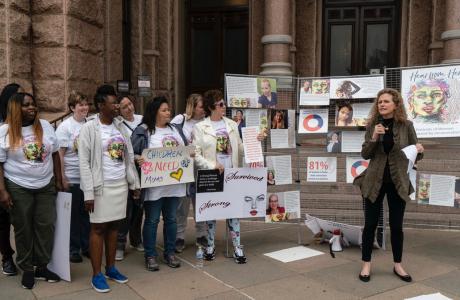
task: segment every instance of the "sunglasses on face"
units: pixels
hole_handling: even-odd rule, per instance
[[[224,107],[225,106],[225,102],[223,101],[218,101],[220,102],[216,102],[215,105],[217,107]]]

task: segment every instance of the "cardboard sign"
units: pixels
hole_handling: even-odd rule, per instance
[[[155,187],[169,185],[186,183],[194,181],[194,166],[193,159],[190,155],[194,150],[194,146],[182,146],[178,147],[170,147],[145,149],[142,154],[145,160],[141,168],[141,188]]]

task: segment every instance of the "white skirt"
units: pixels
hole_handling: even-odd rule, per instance
[[[94,212],[90,214],[90,223],[104,223],[124,219],[126,216],[126,212],[128,192],[128,184],[125,178],[116,181],[104,182],[103,192],[101,196],[95,196],[94,203]]]

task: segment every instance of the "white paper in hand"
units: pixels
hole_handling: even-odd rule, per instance
[[[71,208],[72,194],[70,193],[59,192],[56,201],[56,210],[57,216],[55,225],[54,240],[54,244],[51,261],[48,265],[49,270],[57,274],[62,279],[70,282],[71,280],[70,272],[69,251],[70,230]]]
[[[415,145],[411,145],[402,149],[402,150],[409,161],[408,166],[407,172],[409,173],[410,169],[411,171],[415,163],[418,152],[416,147]]]

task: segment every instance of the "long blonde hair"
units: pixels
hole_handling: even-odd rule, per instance
[[[378,110],[378,101],[381,95],[386,94],[391,95],[396,107],[394,113],[394,118],[395,122],[404,123],[407,119],[407,114],[404,105],[403,99],[401,95],[397,90],[390,88],[385,88],[380,90],[377,95],[370,112],[368,119],[368,126],[373,126],[377,124],[380,114]]]
[[[186,120],[190,120],[193,117],[194,111],[196,107],[200,101],[203,101],[203,98],[201,94],[194,93],[188,96],[186,103],[186,108],[185,110]]]
[[[35,98],[31,94],[27,93],[17,93],[12,96],[8,104],[6,122],[4,122],[8,124],[8,130],[10,149],[16,149],[21,147],[22,137],[22,123],[23,119],[22,112],[22,104],[27,96],[31,97],[36,106]],[[39,117],[37,113],[33,122],[33,131],[37,141],[39,150],[42,146],[43,140],[43,129],[41,125]]]

